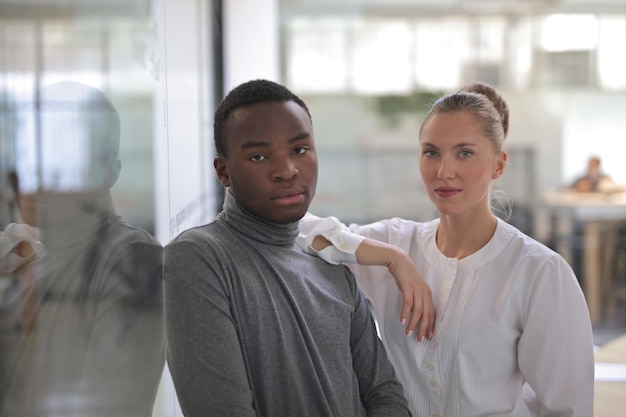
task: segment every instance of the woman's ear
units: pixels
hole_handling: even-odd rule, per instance
[[[496,166],[491,178],[494,180],[499,178],[503,173],[507,162],[507,157],[508,159],[507,153],[504,151],[500,151],[498,155],[496,157]]]
[[[226,161],[221,157],[216,157],[214,160],[214,166],[216,173],[217,177],[221,184],[225,187],[230,187],[230,180],[228,172],[228,169],[226,165]]]

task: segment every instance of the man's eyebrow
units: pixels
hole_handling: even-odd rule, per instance
[[[292,143],[303,139],[307,139],[311,137],[310,133],[307,132],[303,132],[295,136],[289,140],[289,143]]]
[[[243,143],[241,146],[241,149],[245,149],[259,147],[267,147],[269,146],[269,142],[265,141],[257,141],[254,140]]]
[[[252,140],[247,142],[246,142],[241,145],[241,149],[246,149],[260,147],[267,147],[271,145],[268,141],[256,140]],[[293,143],[301,140],[310,138],[310,133],[303,132],[289,139],[288,143]]]

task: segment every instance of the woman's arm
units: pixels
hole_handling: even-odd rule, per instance
[[[403,296],[403,302],[401,312],[401,323],[407,323],[406,334],[413,332],[419,324],[417,336],[420,341],[425,337],[431,337],[434,328],[435,318],[435,313],[431,290],[416,268],[414,264],[407,254],[396,246],[354,234],[348,230],[346,226],[333,217],[321,218],[308,214],[301,222],[301,232],[297,240],[299,246],[307,252],[320,257],[330,263],[358,263],[362,265],[376,265],[385,266],[393,276]]]
[[[413,332],[419,322],[419,328],[417,334],[418,340],[422,341],[425,336],[431,338],[434,329],[435,315],[434,307],[430,288],[418,272],[414,264],[405,252],[395,246],[364,237],[355,252],[357,262],[362,265],[374,265],[385,266],[393,276],[403,296],[403,301],[401,313],[401,320],[403,324],[410,318],[406,330],[407,334]],[[312,247],[319,251],[331,246],[331,242],[322,236],[317,236],[313,241]]]

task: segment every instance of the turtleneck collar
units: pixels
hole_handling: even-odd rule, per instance
[[[219,213],[217,220],[225,223],[230,227],[247,236],[259,242],[272,245],[283,246],[293,245],[297,236],[299,231],[298,222],[283,224],[272,222],[259,217],[251,213],[241,206],[233,196],[227,190],[223,207],[223,211]]]

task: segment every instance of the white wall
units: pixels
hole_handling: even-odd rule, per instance
[[[157,175],[156,236],[164,245],[186,228],[207,222],[215,216],[216,186],[212,163],[214,153],[211,129],[214,108],[212,101],[214,88],[213,84],[210,3],[204,0],[152,0],[154,30],[153,39],[155,78],[155,139]],[[154,409],[154,417],[182,416],[176,397],[171,377],[166,366]]]
[[[155,95],[155,127],[157,146],[158,187],[157,216],[157,237],[165,244],[184,229],[210,220],[215,214],[215,186],[212,164],[213,146],[211,130],[213,108],[212,99],[214,89],[210,61],[212,57],[208,3],[203,0],[153,0],[155,24],[155,43],[158,77]]]
[[[224,64],[225,68],[224,81],[224,88],[225,92],[244,82],[252,79],[263,78],[278,82],[280,74],[279,39],[279,17],[278,0],[224,0]]]

